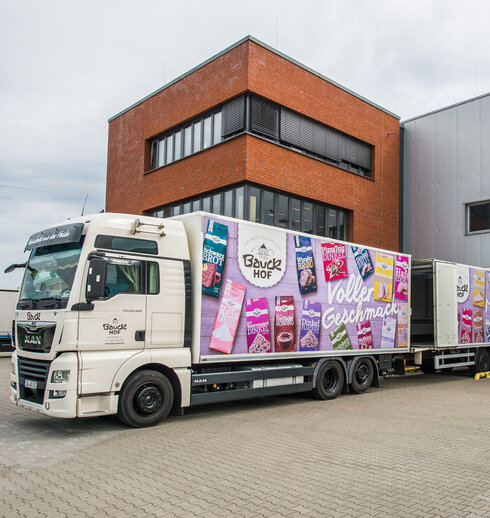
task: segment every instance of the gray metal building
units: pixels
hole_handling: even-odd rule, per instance
[[[402,122],[402,166],[401,171],[403,206],[402,211],[403,251],[408,252],[418,259],[435,257],[439,259],[480,266],[490,266],[490,93],[459,103]]]

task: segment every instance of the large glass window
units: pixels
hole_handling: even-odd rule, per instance
[[[289,216],[288,203],[289,199],[286,195],[279,194],[277,202],[277,221],[276,223],[278,227],[283,228],[289,228]]]
[[[166,139],[166,164],[172,163],[173,159],[173,135],[169,135]]]
[[[182,143],[182,131],[179,131],[175,133],[174,138],[174,152],[175,160],[179,160],[181,158],[182,154],[182,147],[181,149]]]
[[[205,149],[211,146],[212,144],[212,116],[211,116],[204,118],[203,125],[203,149]]]
[[[185,157],[189,156],[192,152],[192,126],[189,126],[184,129],[184,155]]]
[[[195,153],[201,150],[201,129],[202,121],[199,121],[193,124],[193,152]]]
[[[220,191],[203,196],[191,199],[182,204],[168,206],[164,208],[165,216],[183,214],[200,210],[212,213],[266,224],[282,228],[325,236],[335,239],[348,240],[348,212],[342,209],[326,206],[328,205],[291,196],[286,193],[264,189],[258,186],[245,183],[224,191]],[[149,215],[160,216],[162,208],[150,212]]]
[[[213,124],[213,134],[214,132],[213,140],[213,144],[217,144],[221,142],[222,128],[222,115],[221,111],[214,113]]]

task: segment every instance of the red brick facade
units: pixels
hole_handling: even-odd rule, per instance
[[[106,211],[140,214],[160,206],[246,180],[350,210],[350,241],[393,250],[398,249],[399,185],[399,120],[393,115],[334,84],[250,38],[243,41],[110,121],[109,136]],[[250,91],[372,145],[373,149],[373,180],[351,173],[249,134],[244,134],[146,174],[150,163],[149,139],[246,91]]]

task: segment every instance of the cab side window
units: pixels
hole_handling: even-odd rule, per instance
[[[107,269],[105,293],[107,298],[114,296],[121,293],[136,294],[143,293],[141,280],[142,278],[142,265],[141,261],[127,260],[110,259],[107,265]]]

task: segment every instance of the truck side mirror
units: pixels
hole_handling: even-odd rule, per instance
[[[95,300],[105,298],[105,291],[107,267],[107,263],[105,259],[101,257],[92,257],[89,262],[89,266],[86,289],[86,298],[88,302]]]

